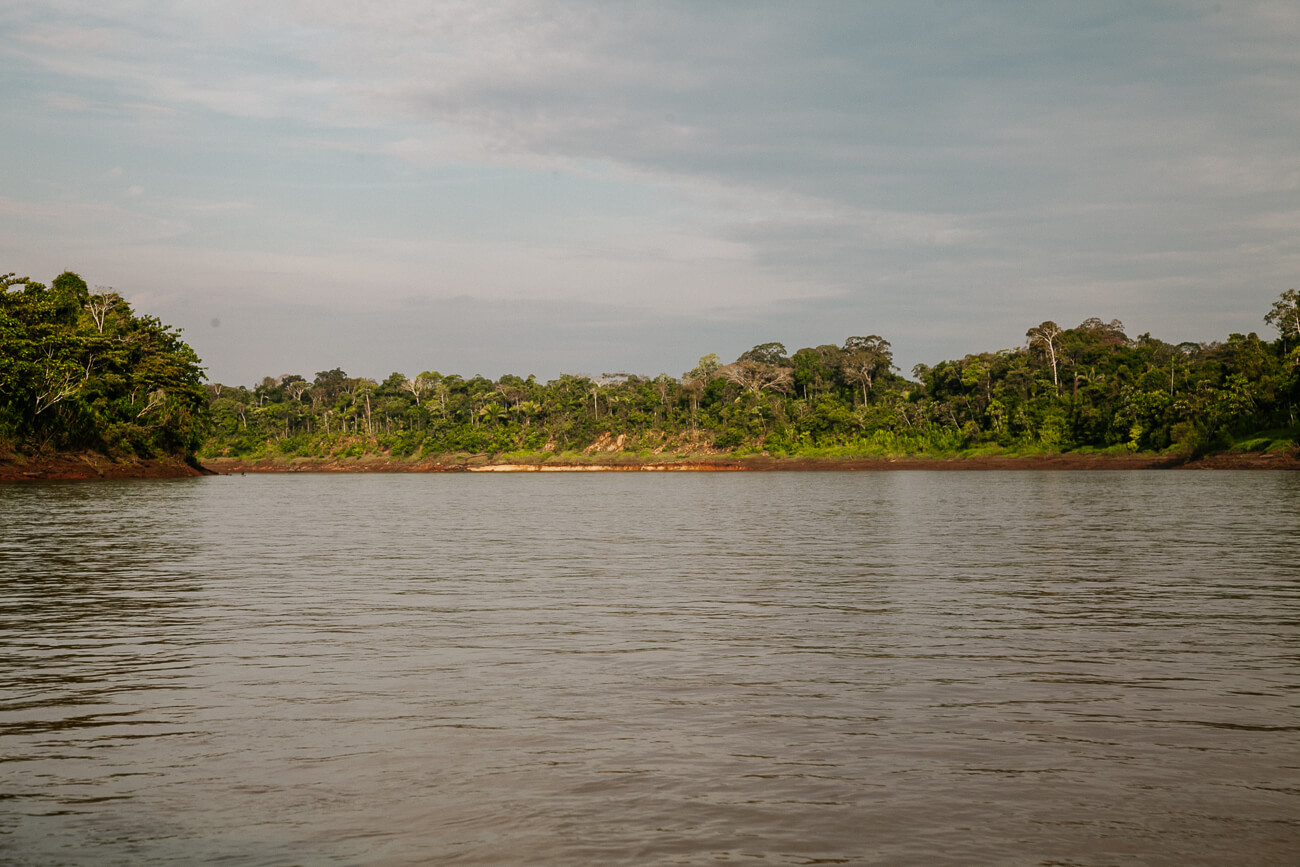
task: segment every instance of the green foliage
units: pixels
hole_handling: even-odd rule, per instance
[[[1265,322],[1278,329],[1285,345],[1295,346],[1300,340],[1300,294],[1294,288],[1282,292],[1278,301],[1274,303],[1270,311],[1264,317]]]
[[[148,456],[169,455],[192,458],[208,435],[210,407],[199,359],[175,331],[151,316],[136,316],[124,299],[108,288],[91,292],[80,276],[67,272],[56,277],[49,287],[9,274],[0,279],[0,440],[21,451],[88,449]]]
[[[1074,450],[1105,454],[1175,451],[1197,454],[1214,448],[1281,448],[1285,440],[1254,433],[1265,429],[1293,430],[1300,399],[1300,341],[1289,330],[1295,299],[1286,293],[1267,318],[1282,334],[1275,343],[1236,333],[1221,343],[1171,345],[1146,334],[1130,339],[1118,320],[1089,319],[1072,329],[1047,321],[1028,330],[1025,346],[915,367],[911,382],[896,374],[889,342],[876,334],[789,353],[781,342],[759,344],[728,366],[711,352],[680,379],[616,374],[591,377],[566,375],[548,383],[507,375],[495,381],[425,371],[409,379],[398,372],[381,381],[350,377],[341,369],[319,372],[311,383],[299,375],[266,379],[254,387],[207,386],[213,433],[203,455],[255,456],[265,454],[359,457],[368,454],[414,459],[446,454],[512,456],[533,462],[554,454],[578,461],[618,455],[687,455],[709,450],[815,456],[1037,454]]]

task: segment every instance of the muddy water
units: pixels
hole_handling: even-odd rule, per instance
[[[898,473],[305,476],[0,486],[0,861],[15,864],[702,864],[1293,864],[1300,844],[1300,477],[1293,473]]]

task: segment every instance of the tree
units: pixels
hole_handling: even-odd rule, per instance
[[[706,383],[717,376],[722,364],[716,353],[710,353],[699,359],[696,367],[682,375],[683,380],[693,382],[701,382]]]
[[[122,299],[111,287],[97,286],[96,292],[89,295],[85,303],[85,307],[93,322],[99,334],[103,334],[109,315]]]
[[[432,396],[430,406],[437,404],[441,418],[447,420],[447,400],[451,393],[450,387],[439,373],[421,373],[420,378],[425,378],[429,383],[429,389]]]
[[[626,380],[626,374],[614,374],[604,373],[599,376],[590,378],[588,381],[590,386],[590,393],[592,400],[593,418],[600,418],[598,399],[600,390],[606,387]]]
[[[1279,300],[1274,303],[1270,312],[1265,315],[1264,322],[1278,329],[1281,335],[1285,352],[1290,341],[1300,341],[1300,294],[1294,289],[1290,289],[1281,293]]]
[[[824,345],[814,348],[801,348],[792,356],[791,363],[795,385],[805,400],[810,397],[826,391],[834,380],[834,374],[842,367],[843,351],[840,347],[832,345]]]
[[[1059,342],[1063,330],[1053,322],[1049,320],[1027,331],[1026,338],[1030,347],[1040,347],[1048,359],[1052,373],[1054,387],[1059,394],[1058,360]]]
[[[312,385],[299,376],[294,376],[286,379],[283,385],[285,392],[296,402],[300,401],[303,395],[311,389]]]
[[[879,375],[890,370],[892,366],[891,344],[876,334],[865,337],[855,336],[847,339],[842,349],[841,366],[842,375],[847,383],[861,385],[864,405],[869,402],[869,393]]]
[[[718,373],[728,381],[741,386],[744,392],[755,396],[764,390],[779,391],[784,392],[789,391],[793,383],[791,368],[747,360],[742,360],[720,369]]]
[[[1077,330],[1088,332],[1094,335],[1102,342],[1114,344],[1121,344],[1127,341],[1124,324],[1119,320],[1115,318],[1108,323],[1096,317],[1091,317],[1080,324]]]
[[[699,401],[711,381],[717,377],[722,365],[720,360],[716,353],[710,353],[699,359],[696,367],[684,373],[682,377],[683,390],[691,397],[691,413],[692,431],[696,431]]]
[[[432,383],[423,373],[413,378],[404,379],[400,387],[412,395],[417,405],[420,403],[422,395],[431,387]]]
[[[320,400],[326,405],[332,405],[338,397],[346,391],[348,379],[347,375],[340,367],[332,370],[317,372],[314,382],[314,387],[319,390]]]
[[[774,366],[782,366],[787,367],[791,364],[784,345],[778,342],[770,342],[755,346],[741,355],[737,361],[754,362]]]
[[[371,398],[379,384],[373,380],[366,378],[358,378],[351,381],[351,391],[353,399],[353,404],[359,426],[362,409],[364,404],[364,416],[367,436],[373,436],[372,413],[372,405]]]
[[[661,373],[652,380],[654,390],[659,397],[659,402],[661,407],[667,407],[668,403],[667,397],[676,381],[666,373]]]

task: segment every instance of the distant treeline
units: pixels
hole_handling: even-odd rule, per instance
[[[783,343],[761,343],[728,365],[711,353],[681,376],[567,375],[546,383],[511,375],[494,380],[428,371],[411,376],[395,373],[382,381],[348,376],[342,369],[265,379],[254,387],[207,385],[213,426],[205,456],[339,456],[384,453],[396,456],[604,451],[688,453],[711,449],[797,454],[919,454],[990,450],[1031,451],[1101,450],[1206,452],[1254,438],[1258,446],[1295,439],[1300,398],[1300,318],[1297,293],[1290,289],[1263,318],[1280,332],[1271,343],[1253,334],[1231,334],[1225,342],[1169,344],[1145,334],[1130,339],[1121,322],[1090,319],[1071,329],[1047,321],[1027,330],[1025,346],[914,367],[911,380],[898,375],[888,341],[875,334],[789,353]]]
[[[252,388],[204,383],[199,360],[175,330],[148,316],[137,316],[121,296],[106,287],[92,291],[79,276],[64,272],[48,286],[9,274],[0,277],[0,451],[93,450],[146,457],[159,455],[308,456],[617,452],[687,454],[711,450],[789,454],[947,454],[987,450],[1032,452],[1080,450],[1203,452],[1233,446],[1262,447],[1296,440],[1300,399],[1300,294],[1288,289],[1263,317],[1279,337],[1232,334],[1224,342],[1169,344],[1145,334],[1131,339],[1120,322],[1090,319],[1071,329],[1047,321],[1027,330],[1025,346],[915,367],[907,379],[894,367],[890,343],[876,334],[790,352],[780,343],[761,343],[727,365],[711,353],[680,377],[615,373],[592,377],[567,374],[550,382],[510,375],[495,380],[429,372],[392,375],[382,381],[348,376],[342,369],[270,378]]]
[[[78,275],[65,271],[48,286],[9,273],[0,276],[0,450],[27,452],[88,450],[145,457],[165,455],[192,458],[210,430],[208,406],[199,359],[177,332],[151,316],[137,316],[118,293],[102,287],[92,291]]]

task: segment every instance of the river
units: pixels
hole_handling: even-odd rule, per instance
[[[0,862],[18,865],[180,864],[265,865],[550,864],[1294,865],[1300,857],[1300,473],[1114,472],[633,473],[520,475],[288,475],[0,486]]]

